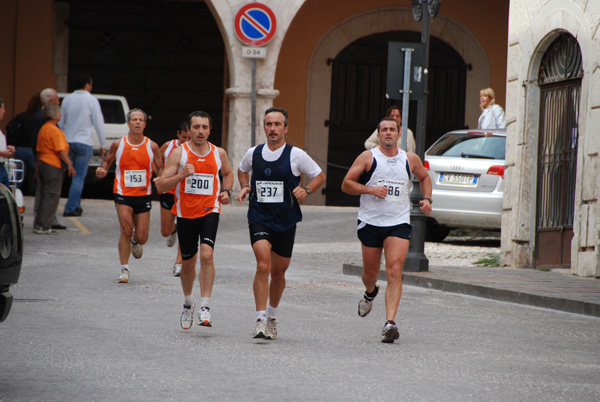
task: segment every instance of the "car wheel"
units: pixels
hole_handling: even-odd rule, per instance
[[[442,242],[448,235],[452,229],[442,226],[438,224],[432,219],[428,219],[426,222],[425,240],[433,242]]]
[[[20,217],[16,204],[9,190],[4,186],[0,185],[0,266],[7,267],[16,264],[20,264],[22,256],[22,235]]]

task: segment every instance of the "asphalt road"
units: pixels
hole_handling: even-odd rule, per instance
[[[25,221],[25,259],[19,284],[12,289],[16,299],[10,317],[0,325],[0,401],[179,401],[183,400],[238,401],[368,401],[600,401],[600,319],[406,286],[398,315],[400,338],[395,344],[382,344],[378,338],[384,322],[384,298],[377,298],[373,311],[367,318],[358,318],[355,307],[363,291],[360,278],[342,275],[342,263],[360,263],[360,246],[355,236],[356,208],[304,207],[305,220],[299,227],[286,290],[279,311],[277,341],[252,340],[254,309],[252,290],[254,259],[249,245],[244,206],[226,206],[223,211],[215,253],[217,274],[212,302],[213,328],[194,327],[186,332],[178,326],[182,300],[179,280],[170,274],[175,255],[160,235],[158,203],[153,206],[150,238],[141,260],[130,260],[131,284],[117,284],[119,269],[116,247],[119,231],[112,201],[84,200],[82,218],[60,218],[70,228],[55,237],[32,234],[30,206]]]

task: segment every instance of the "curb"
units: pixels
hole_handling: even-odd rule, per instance
[[[438,290],[445,292],[461,294],[500,301],[526,305],[572,313],[598,317],[600,317],[600,305],[588,302],[569,299],[565,298],[544,296],[532,293],[521,292],[478,285],[444,279],[427,277],[427,272],[419,273],[403,272],[403,283],[406,285]],[[343,275],[361,276],[362,272],[362,266],[351,264],[343,264]],[[381,270],[378,277],[379,280],[387,280],[386,270]]]

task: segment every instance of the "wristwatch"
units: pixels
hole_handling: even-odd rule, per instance
[[[223,189],[222,188],[221,193],[223,192],[227,192],[229,197],[231,197],[231,190],[227,189]]]
[[[311,193],[310,189],[308,187],[304,187],[305,192],[306,190],[307,195],[310,195]]]
[[[432,199],[427,197],[422,198],[425,200],[428,200],[431,205],[433,204]]]

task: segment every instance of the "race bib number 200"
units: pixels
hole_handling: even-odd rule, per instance
[[[185,193],[191,194],[202,195],[212,195],[214,188],[214,175],[210,174],[205,174],[195,173],[186,178],[185,185]]]
[[[124,175],[125,187],[146,187],[147,185],[146,177],[147,171],[145,170],[125,170]]]
[[[284,200],[283,193],[284,185],[282,181],[256,181],[257,199],[258,203],[282,203]]]

